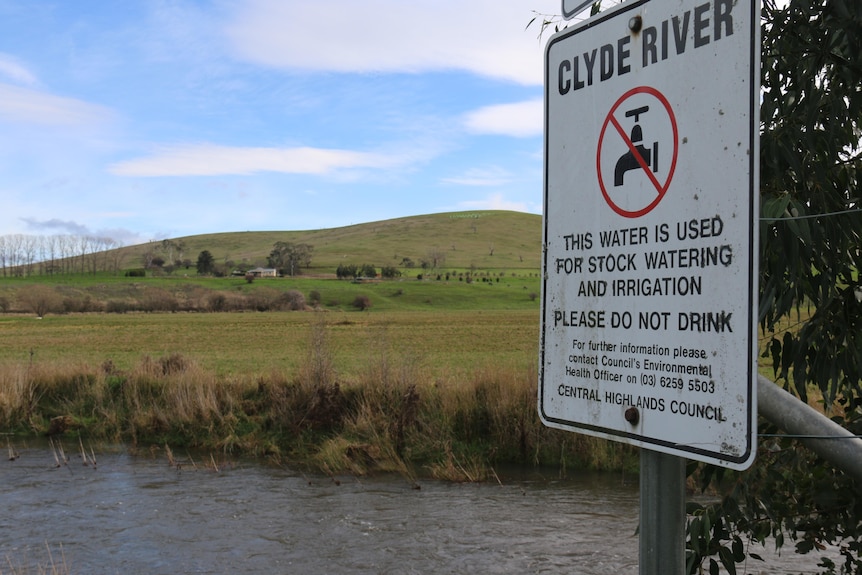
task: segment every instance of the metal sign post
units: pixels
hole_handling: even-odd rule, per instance
[[[641,573],[682,573],[685,514],[682,487],[685,457],[741,470],[752,464],[756,451],[756,340],[759,126],[759,0],[630,0],[553,35],[545,51],[545,154],[542,321],[538,410],[545,425],[642,446],[642,563],[672,561]],[[564,2],[572,12],[585,6]]]
[[[640,455],[639,573],[643,575],[682,575],[685,571],[685,459],[655,451],[642,449]]]

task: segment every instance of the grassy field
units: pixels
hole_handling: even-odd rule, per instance
[[[277,300],[280,295],[292,290],[299,292],[310,303],[315,295],[319,298],[319,307],[329,310],[353,311],[353,302],[358,295],[367,297],[373,311],[382,311],[537,310],[541,282],[538,271],[523,275],[483,276],[470,282],[454,277],[447,281],[444,275],[423,280],[410,279],[357,282],[327,278],[263,278],[249,284],[241,278],[190,278],[164,277],[128,278],[101,276],[37,277],[0,279],[0,295],[8,304],[9,311],[25,314],[34,312],[28,300],[34,286],[46,286],[53,291],[53,312],[89,310],[94,311],[110,311],[110,303],[122,303],[133,309],[159,311],[212,311],[212,298],[217,294],[232,301],[242,299],[253,301],[237,308],[266,310],[273,308],[262,303]]]
[[[145,356],[156,358],[177,353],[220,375],[267,373],[273,371],[293,373],[306,358],[313,324],[325,323],[338,370],[345,377],[353,377],[370,362],[385,353],[412,358],[427,373],[442,377],[448,373],[460,373],[487,366],[524,370],[537,361],[539,318],[537,309],[461,311],[441,310],[422,313],[395,311],[221,313],[131,314],[71,314],[37,319],[32,316],[0,316],[0,364],[36,362],[54,364],[76,364],[96,367],[109,360],[119,369],[129,369]]]
[[[302,276],[294,278],[261,278],[250,284],[241,278],[169,277],[126,278],[105,274],[61,277],[34,276],[27,278],[0,278],[0,294],[9,297],[17,311],[26,312],[26,308],[15,304],[19,290],[25,290],[34,285],[45,285],[55,287],[62,297],[83,297],[89,295],[93,300],[106,301],[119,298],[141,298],[150,289],[162,289],[182,302],[200,296],[208,291],[221,291],[244,294],[274,290],[282,292],[293,289],[300,291],[309,299],[311,292],[318,292],[323,307],[348,309],[356,295],[363,294],[371,298],[373,308],[383,311],[399,310],[406,311],[489,309],[539,309],[534,305],[541,287],[541,279],[537,271],[478,277],[470,283],[456,277],[446,280],[445,274],[435,274],[425,280],[408,279],[367,281],[359,282]]]

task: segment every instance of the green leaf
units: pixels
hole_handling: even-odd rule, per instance
[[[729,575],[736,575],[736,564],[733,552],[728,548],[724,546],[719,548],[719,557],[722,564]]]
[[[744,561],[745,557],[744,544],[739,536],[734,536],[732,544],[732,550],[733,558],[736,563],[740,563]]]

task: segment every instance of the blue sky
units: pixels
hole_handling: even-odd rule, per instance
[[[318,229],[420,214],[477,209],[503,209],[540,213],[542,204],[542,117],[543,47],[549,35],[539,40],[537,26],[525,27],[535,13],[559,14],[560,0],[235,0],[46,1],[0,0],[0,234],[85,234],[111,237],[126,244],[211,232]]]

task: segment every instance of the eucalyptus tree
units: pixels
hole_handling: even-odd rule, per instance
[[[279,270],[282,274],[291,276],[298,275],[302,267],[310,268],[313,250],[313,246],[303,243],[295,243],[282,241],[278,241],[274,245],[267,259],[269,266]]]
[[[862,261],[862,217],[858,178],[862,149],[862,3],[855,0],[785,1],[763,0],[761,71],[762,82],[760,187],[761,194],[759,318],[765,345],[764,363],[771,361],[776,381],[805,401],[819,401],[826,414],[858,436],[862,431],[862,298],[859,272]],[[706,467],[699,472],[703,487],[724,485],[722,503],[696,510],[704,538],[689,530],[690,565],[693,569],[705,555],[717,554],[726,567],[745,558],[743,541],[765,541],[770,535],[779,547],[790,537],[798,553],[818,552],[829,545],[841,555],[837,565],[831,558],[820,561],[824,573],[862,573],[862,486],[765,422],[760,422],[761,446],[755,465],[746,473],[730,476]]]

